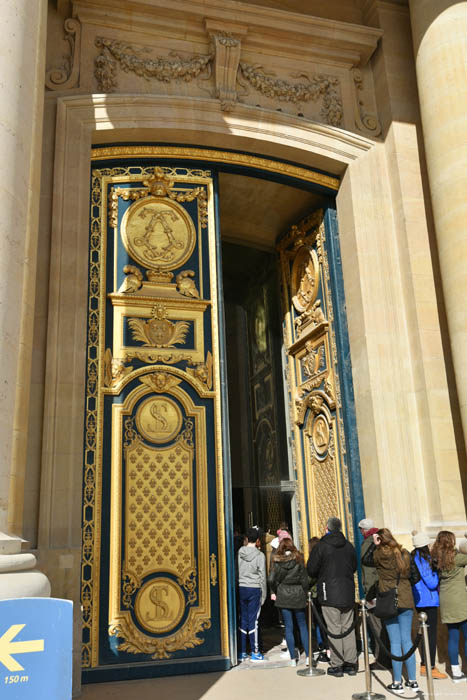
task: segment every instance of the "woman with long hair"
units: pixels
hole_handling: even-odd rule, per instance
[[[293,619],[295,615],[301,639],[307,658],[309,658],[308,637],[305,610],[309,581],[302,556],[295,546],[290,538],[283,538],[273,558],[273,564],[269,579],[273,599],[275,600],[275,606],[281,610],[285,626],[285,635],[290,658],[290,665],[296,666],[299,657],[295,650],[295,644],[293,628]]]
[[[447,675],[443,673],[435,666],[436,656],[437,628],[439,601],[439,575],[434,566],[429,546],[430,538],[426,533],[413,532],[412,540],[414,548],[411,554],[410,577],[415,607],[418,613],[424,612],[427,616],[429,645],[432,677],[438,679],[446,679]],[[427,672],[424,645],[420,645],[421,662],[420,669],[420,675],[424,676]]]
[[[383,528],[373,535],[373,542],[361,562],[366,566],[375,566],[378,574],[378,591],[383,593],[397,587],[398,595],[398,607],[396,616],[383,620],[389,636],[391,655],[402,656],[412,647],[411,631],[414,605],[410,580],[410,555],[394,538],[388,528]],[[405,691],[402,682],[402,662],[392,660],[393,676],[393,682],[387,688],[396,693],[401,694]],[[405,662],[408,678],[404,686],[416,691],[420,689],[416,680],[416,667],[414,652]]]
[[[441,621],[448,626],[448,652],[452,675],[452,681],[457,682],[466,681],[466,675],[462,673],[461,667],[458,656],[459,640],[459,631],[462,630],[464,637],[464,650],[467,659],[467,592],[465,584],[464,568],[467,564],[467,555],[459,552],[456,547],[456,539],[454,533],[447,531],[440,531],[433,546],[431,554],[439,573],[440,583],[440,603]]]

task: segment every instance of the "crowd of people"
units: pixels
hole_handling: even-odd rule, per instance
[[[356,628],[355,574],[357,570],[357,554],[353,545],[345,538],[339,518],[333,517],[328,519],[325,536],[310,538],[308,562],[295,546],[288,526],[283,522],[271,544],[271,554],[268,562],[262,550],[263,531],[256,527],[250,528],[238,552],[239,638],[239,660],[263,661],[258,625],[261,609],[268,595],[279,612],[285,629],[288,663],[296,667],[300,657],[294,627],[299,635],[308,665],[310,656],[306,611],[307,596],[310,591],[313,599],[317,661],[328,661],[328,676],[356,675],[358,668]],[[393,679],[387,688],[398,695],[409,689],[419,691],[412,627],[414,611],[427,613],[431,674],[434,679],[444,679],[448,676],[436,667],[438,608],[442,623],[448,626],[448,652],[452,681],[457,682],[466,681],[459,658],[459,634],[462,629],[467,659],[467,591],[464,569],[467,564],[467,545],[464,552],[457,549],[454,533],[441,530],[432,546],[428,534],[413,532],[413,550],[411,554],[399,544],[387,528],[376,528],[372,520],[365,517],[358,526],[363,538],[361,549],[362,582],[368,614],[370,640],[375,659],[370,668],[392,668]],[[420,675],[427,675],[427,659],[420,643]],[[403,681],[403,666],[407,672]]]

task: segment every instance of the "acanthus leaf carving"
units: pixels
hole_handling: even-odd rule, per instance
[[[109,634],[123,639],[117,649],[135,654],[140,653],[150,655],[155,659],[169,658],[174,652],[204,644],[204,638],[197,637],[199,633],[211,627],[211,619],[206,617],[189,617],[187,621],[175,634],[161,638],[153,638],[139,631],[129,619],[123,618],[112,621],[109,626]]]

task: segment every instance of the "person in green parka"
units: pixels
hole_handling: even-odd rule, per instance
[[[456,548],[456,539],[454,533],[447,531],[440,531],[432,548],[431,556],[439,572],[440,584],[440,602],[441,622],[447,624],[448,630],[448,652],[452,673],[452,680],[457,683],[467,680],[466,675],[462,673],[461,667],[458,656],[459,638],[459,631],[462,630],[464,637],[464,651],[467,659],[467,591],[465,582],[464,569],[467,564],[467,554],[460,553]]]

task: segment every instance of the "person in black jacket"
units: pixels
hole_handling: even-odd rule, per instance
[[[299,659],[298,650],[295,650],[293,623],[293,616],[295,615],[299,629],[302,642],[307,658],[309,657],[309,648],[305,609],[309,584],[308,576],[304,564],[302,555],[296,548],[290,538],[284,538],[272,558],[272,568],[269,578],[269,582],[272,593],[271,597],[275,600],[275,606],[281,609],[285,626],[285,635],[290,656],[290,665],[296,666]]]
[[[310,578],[317,579],[317,587],[318,599],[328,631],[334,634],[341,634],[349,629],[352,625],[355,600],[355,587],[354,576],[357,566],[357,558],[354,546],[343,536],[341,521],[335,517],[330,517],[327,523],[326,533],[312,551],[306,566]],[[358,668],[355,631],[341,639],[330,639],[331,652],[330,665],[327,674],[342,678],[345,672],[349,675],[355,675]]]

